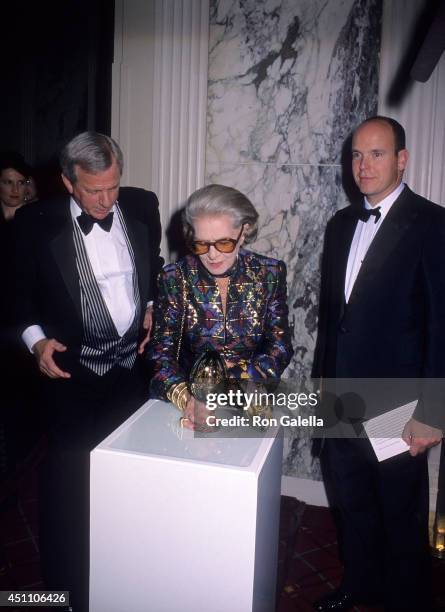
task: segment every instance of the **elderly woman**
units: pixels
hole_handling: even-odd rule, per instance
[[[288,310],[286,300],[286,268],[282,261],[259,255],[241,248],[256,238],[258,213],[248,198],[235,189],[220,185],[209,185],[195,192],[189,199],[183,213],[185,237],[191,253],[175,264],[166,265],[159,275],[159,295],[155,310],[155,331],[149,350],[149,358],[153,360],[154,372],[151,385],[152,396],[172,401],[183,413],[189,427],[200,420],[198,403],[190,394],[187,386],[188,376],[195,361],[207,349],[217,350],[225,361],[229,377],[236,379],[247,378],[254,380],[278,379],[288,364],[293,353],[288,324]]]

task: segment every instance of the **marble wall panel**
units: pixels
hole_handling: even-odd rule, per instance
[[[208,162],[252,160],[282,164],[293,163],[340,163],[341,147],[352,125],[376,108],[381,0],[291,0],[273,1],[241,0],[229,2],[214,0],[211,5],[207,158]]]
[[[376,113],[382,0],[211,0],[206,161],[206,181],[234,186],[248,195],[260,212],[261,228],[253,250],[283,259],[288,267],[289,303],[295,353],[286,375],[303,383],[309,379],[316,336],[320,262],[324,231],[328,220],[335,211],[349,203],[343,185],[348,182],[347,155],[347,138],[354,126],[365,118]],[[296,432],[287,440],[284,474],[319,478],[319,466],[313,463],[309,450],[308,432]]]

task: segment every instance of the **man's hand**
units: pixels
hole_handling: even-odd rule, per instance
[[[146,308],[143,323],[143,327],[145,331],[146,329],[146,334],[144,338],[141,342],[138,349],[138,354],[142,354],[148,341],[150,340],[152,327],[153,317],[153,306],[151,305]]]
[[[53,358],[54,352],[63,352],[67,350],[67,347],[59,342],[54,338],[51,339],[45,338],[40,340],[33,345],[32,350],[37,360],[40,371],[51,378],[70,378],[71,374],[60,369],[55,362]]]
[[[405,425],[402,435],[402,439],[410,446],[409,451],[412,457],[423,452],[429,448],[438,444],[442,438],[442,431],[438,429],[420,422],[413,418],[411,418]]]

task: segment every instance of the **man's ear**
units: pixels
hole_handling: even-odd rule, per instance
[[[71,195],[73,192],[73,185],[69,179],[62,173],[61,176],[63,182],[66,188]]]
[[[407,149],[403,149],[398,152],[398,169],[402,174],[405,169],[408,161],[409,155],[409,154]]]

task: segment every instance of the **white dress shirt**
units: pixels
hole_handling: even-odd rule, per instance
[[[371,216],[366,222],[359,220],[357,224],[349,252],[345,281],[345,296],[346,304],[349,300],[350,296],[364,259],[369,248],[374,238],[381,226],[392,205],[402,192],[405,185],[403,181],[395,190],[380,202],[376,207],[372,207],[366,198],[364,198],[365,208],[370,209],[380,207],[381,216],[376,223],[376,217]]]
[[[110,232],[106,232],[96,222],[88,235],[81,234],[90,263],[101,293],[118,332],[120,336],[124,335],[132,323],[135,313],[135,305],[133,291],[133,268],[123,229],[118,216],[113,206],[114,217]],[[32,346],[38,341],[47,337],[39,325],[32,325],[23,332],[22,338],[31,352]],[[83,212],[72,197],[70,203],[71,216],[77,224],[77,217]]]

